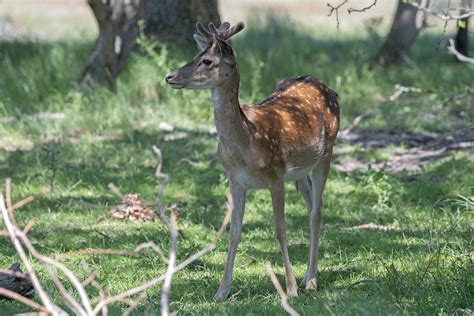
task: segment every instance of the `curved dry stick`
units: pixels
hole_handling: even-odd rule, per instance
[[[30,253],[30,254],[41,262],[54,266],[60,270],[61,270],[71,283],[78,293],[80,297],[82,302],[82,306],[84,307],[85,311],[88,315],[91,315],[93,311],[90,302],[89,298],[84,288],[81,283],[71,270],[61,263],[53,259],[43,255],[37,252],[37,251],[26,236],[21,230],[17,229],[16,235],[20,238]]]
[[[345,0],[338,5],[334,7],[334,6],[329,3],[327,3],[327,5],[330,9],[330,13],[329,11],[328,16],[329,17],[331,16],[334,11],[336,15],[337,27],[339,30],[339,25],[340,25],[339,21],[339,17],[338,12],[339,8],[348,2],[348,0]]]
[[[277,278],[272,268],[271,263],[267,261],[266,263],[265,261],[265,266],[272,282],[279,295],[281,299],[281,304],[283,308],[287,311],[289,315],[294,316],[299,316],[299,313],[290,306],[287,301],[287,296]]]
[[[88,316],[82,307],[72,296],[66,289],[61,281],[58,277],[48,265],[47,267],[45,267],[53,282],[54,283],[66,302],[69,307],[77,314],[75,315],[81,315]]]
[[[104,306],[116,301],[119,301],[125,298],[144,291],[160,283],[165,279],[165,275],[161,275],[161,276],[146,282],[136,287],[121,293],[100,300],[100,302],[95,306],[94,311],[94,315]],[[173,273],[176,273],[183,269],[188,265],[199,258],[213,250],[217,247],[216,243],[220,238],[229,222],[231,215],[232,208],[228,206],[228,209],[220,228],[216,235],[216,239],[207,246],[189,257],[177,265],[173,268]]]
[[[176,253],[177,245],[176,214],[171,210],[170,219],[170,229],[171,245],[169,253],[168,268],[166,273],[162,290],[161,301],[161,316],[169,316],[169,294],[171,287],[172,278],[175,272]]]
[[[349,14],[353,12],[364,12],[375,6],[377,4],[377,0],[374,0],[373,3],[361,9],[356,9],[352,8],[352,7],[348,9],[348,12]]]
[[[455,55],[455,56],[459,61],[469,63],[474,64],[474,58],[471,58],[466,56],[462,54],[455,48],[455,44],[453,39],[449,39],[449,43],[448,50],[449,53]]]
[[[16,234],[18,230],[15,230],[15,227],[10,219],[8,210],[6,209],[3,193],[0,192],[0,208],[5,227],[9,235],[13,245],[21,259],[30,278],[31,282],[38,293],[39,297],[47,311],[53,314],[58,315],[66,315],[65,311],[64,311],[53,303],[50,298],[46,293],[34,271],[26,253],[22,246],[17,234]]]
[[[46,307],[39,304],[30,299],[8,289],[0,287],[0,295],[3,296],[7,297],[11,299],[22,303],[33,308],[33,309],[44,312],[48,312],[47,308]]]
[[[440,12],[435,12],[428,8],[417,3],[413,2],[407,2],[407,4],[409,4],[415,7],[419,10],[439,18],[444,21],[453,20],[458,20],[465,19],[469,17],[474,15],[474,10],[471,10],[463,14],[457,15],[450,15],[449,13],[445,14],[439,13]],[[451,8],[447,8],[448,10]]]

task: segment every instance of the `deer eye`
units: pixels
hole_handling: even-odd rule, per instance
[[[202,62],[203,62],[205,66],[210,66],[212,64],[212,60],[208,59],[203,59]]]

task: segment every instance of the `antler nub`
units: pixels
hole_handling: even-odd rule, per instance
[[[232,36],[241,31],[244,27],[244,23],[239,22],[235,25],[231,27],[229,22],[223,22],[218,29],[213,22],[210,22],[207,30],[199,21],[196,25],[196,36],[209,42],[212,42],[214,35],[223,40],[228,40]]]
[[[221,34],[220,35],[223,39],[227,40],[228,39],[242,30],[245,26],[243,22],[238,22],[237,24],[229,28],[224,32]]]

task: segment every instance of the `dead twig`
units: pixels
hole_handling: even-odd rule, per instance
[[[329,14],[328,12],[328,17],[329,17],[335,12],[337,24],[337,28],[339,29],[340,22],[339,21],[339,11],[338,11],[340,7],[341,7],[349,1],[347,0],[343,0],[339,5],[335,6],[334,6],[329,3],[327,3],[327,5],[330,9]]]
[[[439,12],[435,12],[432,10],[418,3],[414,2],[409,2],[407,1],[406,3],[411,5],[415,7],[419,10],[427,13],[440,19],[444,21],[453,20],[458,20],[465,19],[469,17],[474,15],[474,10],[470,10],[465,13],[458,15],[451,15],[448,10],[458,10],[455,8],[450,8],[448,7],[445,14]]]
[[[161,302],[161,315],[165,316],[169,316],[169,295],[171,287],[172,278],[174,274],[176,259],[177,238],[176,219],[176,214],[171,211],[170,216],[169,228],[171,240],[171,245],[169,253],[168,268],[165,277],[162,289]]]
[[[459,61],[468,63],[473,64],[474,64],[474,58],[468,57],[464,55],[457,50],[453,39],[449,39],[449,44],[447,48],[449,53],[455,55],[455,56]]]
[[[402,94],[410,92],[419,93],[420,93],[423,91],[419,88],[413,87],[409,87],[403,86],[399,84],[396,84],[395,87],[395,92],[390,96],[384,99],[387,101],[393,102],[394,101],[398,99]]]
[[[52,256],[57,260],[60,260],[66,258],[79,255],[122,255],[136,257],[140,256],[140,253],[132,251],[127,250],[107,249],[81,249],[77,250],[71,251],[64,253],[57,253]]]
[[[121,193],[119,189],[112,183],[109,183],[108,186],[109,189],[116,195],[121,199],[124,200],[126,199],[125,195]]]
[[[0,287],[0,296],[4,296],[22,303],[34,309],[39,311],[46,312],[48,311],[46,307],[39,304],[30,299],[10,290]]]
[[[162,251],[154,242],[150,241],[150,242],[143,243],[137,246],[134,250],[135,253],[139,253],[149,248],[150,248],[156,252],[165,263],[168,263],[168,259],[164,254]]]
[[[6,205],[8,212],[9,217],[11,218],[14,225],[17,225],[17,223],[14,216],[13,211],[11,196],[11,178],[7,177],[5,180],[5,185],[6,201]]]
[[[109,296],[96,280],[96,274],[91,270],[88,278],[82,282],[62,263],[52,258],[43,255],[38,252],[26,235],[33,225],[33,221],[29,222],[23,230],[13,223],[8,210],[3,196],[0,192],[0,209],[6,229],[4,233],[9,236],[26,269],[27,274],[39,296],[43,305],[33,305],[20,297],[10,295],[4,291],[5,295],[52,315],[66,315],[66,312],[53,302],[41,284],[33,269],[26,251],[35,259],[45,267],[51,279],[60,293],[64,301],[75,314],[87,316],[96,315],[100,312],[107,316],[109,304],[120,301],[129,305],[129,309],[125,312],[126,316],[142,301],[146,298],[146,290],[162,282],[163,286],[161,305],[163,315],[169,315],[169,296],[173,275],[183,269],[195,260],[208,253],[217,247],[217,241],[223,234],[230,220],[232,208],[232,199],[228,195],[227,211],[215,238],[206,246],[176,265],[176,254],[178,234],[177,223],[177,212],[172,209],[169,218],[166,214],[163,199],[164,186],[169,180],[169,176],[161,172],[162,155],[159,149],[154,146],[154,150],[157,155],[158,163],[155,174],[160,181],[158,188],[157,201],[161,219],[170,232],[171,244],[168,259],[154,242],[148,242],[138,245],[133,251],[109,249],[84,249],[56,255],[55,258],[62,258],[78,254],[89,254],[93,255],[112,254],[137,256],[146,249],[151,248],[168,264],[166,273],[157,277],[138,286],[112,296]],[[100,297],[90,299],[85,289],[86,285],[91,285],[97,289]],[[60,277],[55,273],[56,268],[61,272],[74,289],[75,293],[69,292]],[[109,187],[118,197],[124,197],[112,183]],[[14,205],[23,206],[35,198],[28,198]],[[136,301],[129,298],[136,294],[140,294]],[[8,205],[12,205],[9,191]],[[80,301],[74,299],[77,293]]]
[[[55,315],[67,315],[62,309],[55,305],[45,291],[40,282],[33,269],[28,257],[25,252],[17,235],[17,231],[14,225],[10,219],[9,213],[6,207],[4,200],[3,194],[0,192],[0,209],[5,227],[15,248],[23,263],[33,285],[40,298],[45,310]]]
[[[272,282],[280,297],[282,306],[289,315],[294,316],[299,316],[299,313],[291,307],[288,303],[288,298],[286,294],[278,280],[272,268],[271,263],[267,261],[265,264],[268,274]]]
[[[356,9],[352,8],[352,7],[348,9],[348,13],[351,14],[353,12],[364,12],[370,9],[376,5],[377,4],[377,0],[374,0],[373,3],[361,9]]]

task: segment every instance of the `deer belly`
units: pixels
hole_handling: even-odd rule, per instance
[[[235,170],[234,174],[237,180],[243,187],[248,188],[262,188],[266,187],[266,183],[261,179],[260,179],[253,174],[245,170]]]
[[[300,179],[304,177],[309,174],[311,170],[315,167],[317,163],[312,165],[303,167],[299,167],[291,166],[292,165],[287,166],[286,172],[284,176],[284,181],[292,181]]]

